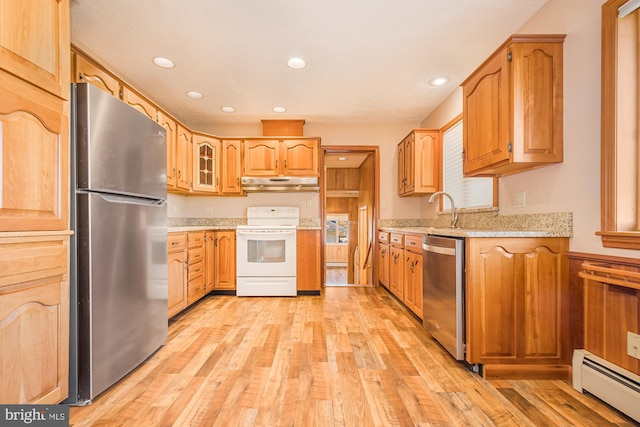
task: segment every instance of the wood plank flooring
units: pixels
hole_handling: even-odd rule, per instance
[[[170,323],[167,344],[132,373],[94,400],[93,405],[70,408],[70,426],[424,426],[632,426],[633,421],[591,396],[578,393],[564,381],[486,381],[450,357],[430,336],[416,319],[384,289],[368,287],[331,287],[323,290],[323,295],[291,298],[241,298],[229,296],[214,296],[206,298]]]

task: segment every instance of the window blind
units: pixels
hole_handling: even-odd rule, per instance
[[[446,130],[443,136],[443,190],[451,195],[455,201],[456,207],[462,208],[485,207],[491,207],[493,204],[493,178],[464,178],[462,157],[463,143],[462,136],[463,124],[462,120]],[[444,209],[451,209],[449,200],[445,196],[444,200]]]

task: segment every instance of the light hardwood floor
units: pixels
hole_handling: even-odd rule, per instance
[[[611,426],[634,425],[631,420],[592,397],[578,393],[564,381],[486,381],[456,362],[433,340],[416,319],[382,288],[329,287],[323,290],[323,295],[291,298],[243,298],[212,295],[170,322],[167,344],[140,367],[100,396],[90,406],[70,408],[71,426],[434,426]]]

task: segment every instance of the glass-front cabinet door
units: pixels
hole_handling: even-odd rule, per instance
[[[215,193],[219,193],[219,164],[220,140],[207,136],[203,135],[193,134],[193,191]]]

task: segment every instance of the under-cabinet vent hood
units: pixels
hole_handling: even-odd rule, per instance
[[[318,177],[262,177],[258,178],[254,177],[242,177],[242,187],[245,192],[319,192]]]

